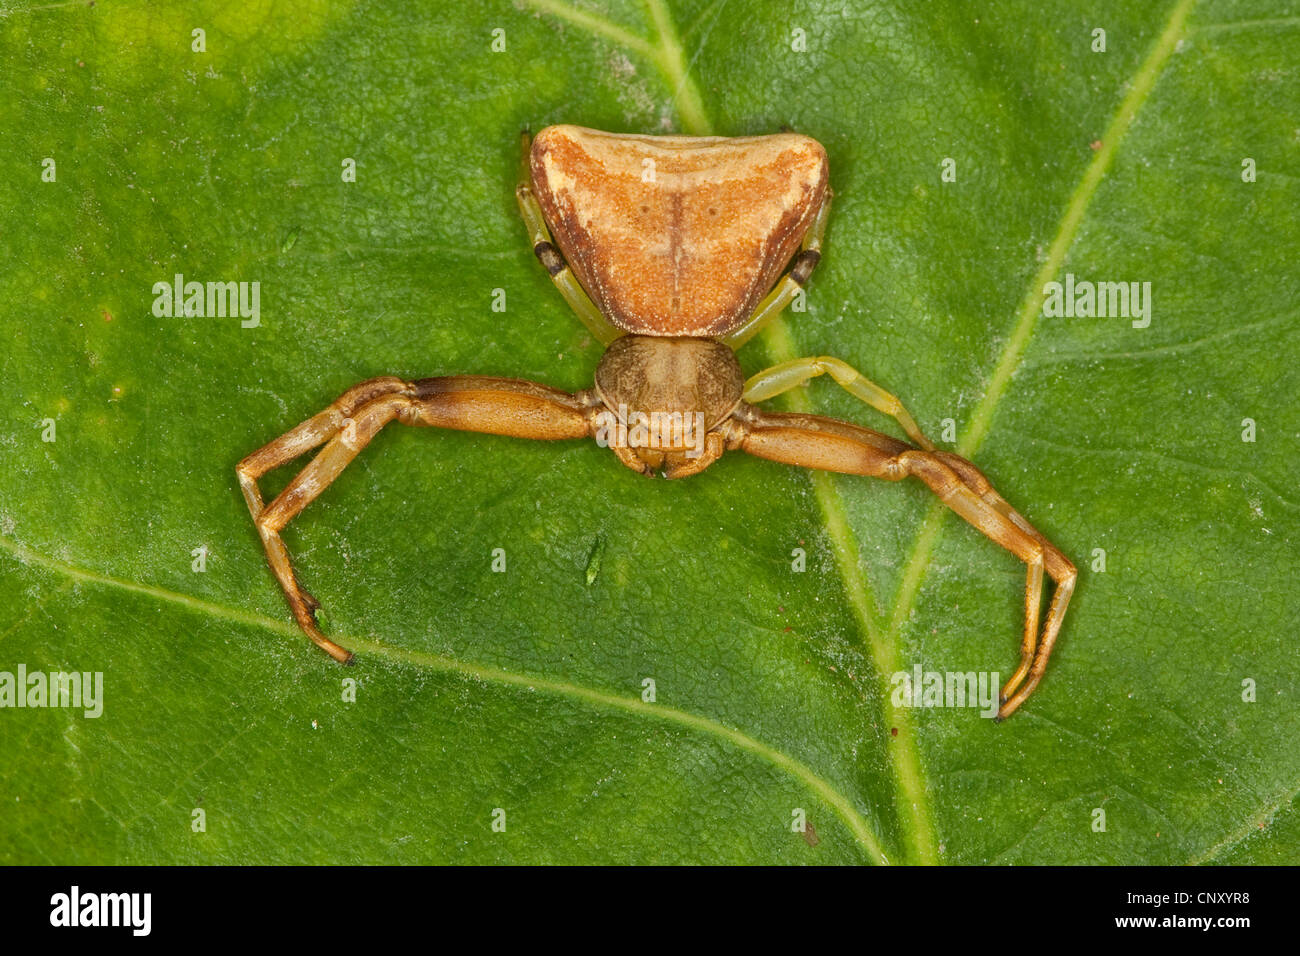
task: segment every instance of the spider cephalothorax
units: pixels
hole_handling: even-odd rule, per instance
[[[825,356],[788,361],[744,380],[734,353],[797,296],[820,259],[831,196],[826,151],[813,139],[792,133],[741,138],[624,135],[556,125],[525,139],[517,198],[536,255],[579,318],[607,347],[595,371],[593,388],[573,393],[515,379],[457,375],[410,381],[386,376],[355,385],[325,410],[239,462],[238,478],[271,564],[298,623],[312,640],[342,662],[353,655],[321,634],[314,616],[319,604],[298,584],[280,533],[389,421],[536,439],[594,438],[639,473],[676,478],[696,474],[733,449],[787,464],[894,480],[917,477],[965,520],[1026,563],[1025,617],[1019,667],[1003,688],[999,718],[1009,715],[1034,691],[1046,667],[1077,577],[1073,564],[1000,497],[975,465],[953,453],[935,449],[899,401],[840,360]],[[823,374],[897,422],[910,441],[822,416],[768,412],[756,404]],[[323,444],[325,448],[266,506],[256,483],[263,474]],[[1056,584],[1041,632],[1038,628],[1045,573]]]
[[[741,403],[745,380],[733,352],[726,345],[710,339],[628,335],[614,340],[603,355],[595,373],[595,395],[600,403],[597,425],[606,429],[594,437],[615,451],[621,460],[634,470],[675,479],[699,472],[721,456],[725,439],[720,427]]]

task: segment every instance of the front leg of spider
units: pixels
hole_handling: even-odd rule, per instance
[[[578,438],[593,434],[594,397],[589,393],[572,394],[527,381],[473,376],[453,376],[409,381],[394,377],[375,378],[353,387],[323,411],[243,459],[236,468],[240,485],[273,571],[282,588],[297,623],[312,641],[340,662],[351,662],[351,652],[322,635],[314,615],[320,604],[299,585],[280,531],[327,487],[386,424],[395,421],[412,426],[426,426],[542,440]],[[257,482],[263,475],[323,444],[322,450],[299,472],[270,504],[265,506]]]
[[[1074,565],[1003,500],[974,465],[952,453],[924,450],[871,430],[820,416],[772,413],[744,404],[732,417],[727,446],[766,459],[809,468],[895,480],[913,476],[928,486],[945,504],[982,533],[1026,563],[1029,568],[1021,666],[1003,689],[998,719],[1005,719],[1022,705],[1040,682],[1057,638],[1078,575]],[[1043,630],[1038,628],[1043,571],[1056,583]]]

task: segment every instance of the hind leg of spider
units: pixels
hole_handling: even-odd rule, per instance
[[[764,412],[744,404],[733,417],[727,440],[729,448],[738,448],[756,456],[810,468],[896,480],[911,476],[921,480],[950,508],[977,529],[1028,565],[1026,603],[1026,635],[1022,642],[1022,664],[1005,694],[997,717],[1004,720],[1024,703],[1040,682],[1058,636],[1077,576],[1075,566],[1001,499],[974,466],[952,453],[915,449],[896,439],[852,424],[818,416]],[[1043,572],[1056,583],[1045,623],[1039,633],[1037,626]]]
[[[607,320],[585,291],[553,242],[541,208],[533,191],[530,161],[531,151],[531,136],[525,130],[521,135],[521,159],[516,190],[517,204],[529,233],[531,247],[562,296],[583,324],[604,344],[608,344],[623,333]]]
[[[590,414],[594,401],[583,392],[576,395],[522,380],[468,376],[456,376],[408,381],[392,377],[372,379],[348,390],[326,409],[242,460],[236,468],[240,483],[272,569],[283,590],[295,620],[311,640],[337,660],[348,663],[352,653],[324,636],[314,616],[320,604],[298,584],[281,532],[292,519],[316,498],[388,422],[396,420],[411,426],[428,426],[544,440],[584,437],[591,433]],[[312,459],[269,505],[264,505],[257,481],[262,475],[323,444],[324,448]]]
[[[913,443],[926,450],[933,450],[934,446],[924,434],[898,398],[869,380],[842,360],[827,356],[797,359],[774,366],[756,374],[746,381],[743,398],[748,402],[755,403],[767,400],[823,374],[828,374],[849,393],[896,420]]]

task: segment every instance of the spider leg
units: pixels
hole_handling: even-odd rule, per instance
[[[525,131],[521,134],[522,152],[516,196],[521,215],[529,232],[530,242],[535,254],[547,271],[558,290],[583,324],[605,345],[624,334],[609,322],[590,298],[568,266],[558,248],[554,245],[541,208],[533,192],[530,163],[531,139],[529,132]]]
[[[270,566],[285,594],[296,621],[312,640],[338,660],[347,663],[352,654],[322,635],[316,624],[314,613],[320,606],[318,601],[297,583],[286,547],[277,532],[264,527],[261,520],[265,507],[257,481],[261,476],[333,438],[362,406],[409,388],[409,383],[395,377],[382,377],[365,381],[349,389],[326,409],[243,459],[236,468],[240,486],[263,543]]]
[[[470,376],[452,376],[409,381],[392,377],[372,379],[348,390],[328,408],[242,460],[235,470],[273,571],[284,592],[297,623],[311,640],[340,662],[349,663],[353,654],[322,635],[314,616],[320,604],[297,583],[289,555],[279,532],[326,488],[385,425],[395,420],[407,425],[437,427],[543,440],[579,438],[592,434],[591,416],[595,400],[586,393],[572,394],[522,380]],[[269,505],[264,505],[256,479],[321,444],[325,445]]]
[[[1003,701],[1009,700],[1029,674],[1035,657],[1043,584],[1044,563],[1040,558],[1027,563],[1025,623],[1021,662],[1017,670],[1004,686],[1001,695]],[[1026,533],[1032,536],[1047,549],[1052,545],[997,493],[980,470],[970,462],[950,452],[936,452],[936,456],[955,471],[965,484],[972,489]]]
[[[934,446],[926,437],[899,399],[866,378],[842,360],[827,356],[797,359],[774,366],[756,374],[746,381],[743,398],[751,404],[764,401],[800,385],[821,374],[829,374],[845,390],[880,411],[895,418],[914,444],[926,450],[933,450]]]
[[[829,216],[832,195],[829,188],[801,243],[801,251],[794,256],[789,269],[780,281],[758,305],[750,317],[740,326],[720,339],[734,350],[745,344],[778,316],[792,301],[808,280],[821,257],[821,249]]]
[[[998,719],[1008,717],[1030,696],[1042,678],[1059,632],[1078,575],[1074,565],[999,496],[976,467],[955,454],[918,449],[878,432],[820,416],[764,412],[744,404],[731,419],[727,445],[778,462],[836,472],[899,480],[910,476],[920,479],[949,507],[969,523],[1027,564],[1025,631],[1020,668],[1004,688]],[[1044,571],[1056,584],[1041,635],[1036,627]]]

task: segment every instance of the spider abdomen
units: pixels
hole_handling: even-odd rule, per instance
[[[566,125],[543,128],[532,142],[531,184],[561,252],[593,302],[616,328],[637,335],[723,337],[743,323],[792,257],[827,194],[828,167],[825,149],[813,138],[792,133],[738,138],[624,135]]]

